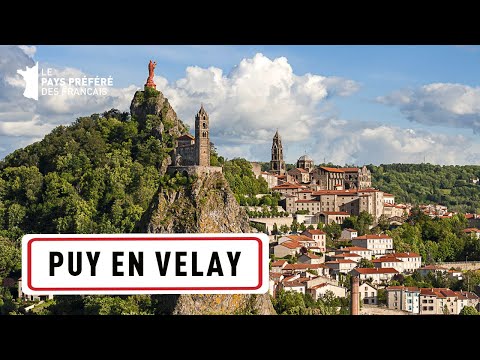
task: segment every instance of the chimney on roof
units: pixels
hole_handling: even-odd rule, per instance
[[[352,276],[351,281],[351,305],[350,303],[351,310],[350,314],[353,315],[359,315],[359,278],[356,276]]]

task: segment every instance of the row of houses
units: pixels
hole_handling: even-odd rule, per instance
[[[471,306],[480,310],[480,299],[474,292],[456,291],[446,288],[423,288],[399,286],[390,286],[386,288],[387,302],[387,307],[390,309],[402,310],[415,314],[427,315],[448,314],[459,314],[465,306]]]

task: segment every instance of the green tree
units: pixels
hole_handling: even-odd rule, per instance
[[[459,315],[480,315],[480,313],[472,306],[464,306],[460,312]]]
[[[327,238],[328,237],[333,240],[335,240],[340,238],[342,229],[341,229],[340,225],[334,222],[331,222],[325,226],[324,230],[327,234]]]
[[[362,258],[358,263],[358,267],[363,268],[374,268],[374,266],[373,262],[365,258]]]
[[[357,221],[357,227],[355,228],[360,236],[368,233],[369,232],[369,228],[373,223],[373,216],[369,213],[365,211],[362,211],[359,215]]]
[[[10,240],[0,237],[0,284],[5,277],[6,277],[13,271],[18,271],[21,266],[21,253],[19,248]]]
[[[277,235],[279,232],[277,223],[274,223],[272,229],[272,233],[273,235]]]

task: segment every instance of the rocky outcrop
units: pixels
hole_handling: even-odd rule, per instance
[[[143,216],[138,227],[138,232],[159,233],[225,233],[251,232],[246,212],[238,204],[227,182],[222,173],[213,173],[208,175],[171,178],[161,185],[147,212]],[[268,294],[258,295],[230,294],[226,295],[159,295],[153,296],[157,305],[157,313],[162,314],[276,314]],[[168,151],[173,148],[176,137],[189,132],[162,93],[151,88],[146,88],[145,91],[137,91],[132,101],[130,109],[132,117],[136,118],[144,129],[150,129],[152,135],[161,140],[163,150]],[[164,175],[171,161],[169,156],[164,158],[159,170],[160,174]]]
[[[150,233],[208,233],[231,232],[249,232],[250,228],[245,210],[239,206],[222,173],[214,173],[209,175],[203,175],[194,179],[192,183],[186,186],[180,186],[176,189],[164,188],[160,190],[157,197],[151,207],[148,218],[148,222],[143,230]]]
[[[195,178],[191,184],[174,189],[168,188],[161,189],[150,210],[141,232],[158,233],[207,233],[230,232],[249,232],[250,228],[245,210],[238,205],[227,182],[220,172]],[[163,295],[156,297],[160,313],[175,314],[276,314],[268,294],[256,295],[230,294],[226,295],[212,295]]]
[[[135,94],[130,106],[130,115],[139,121],[143,126],[147,126],[147,121],[150,121],[151,130],[153,135],[162,140],[162,136],[164,132],[167,132],[172,139],[188,132],[187,128],[183,122],[178,117],[176,113],[170,104],[167,98],[165,98],[162,92],[151,88],[146,88],[145,91],[137,91]]]
[[[268,294],[262,295],[249,295],[231,294],[217,295],[197,294],[195,295],[158,295],[155,299],[160,314],[187,315],[268,315],[275,314],[273,307]]]

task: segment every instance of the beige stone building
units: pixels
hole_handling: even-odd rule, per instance
[[[310,174],[308,170],[301,168],[296,168],[289,170],[287,173],[287,181],[289,182],[293,182],[301,184],[309,184],[310,182]]]
[[[387,306],[389,309],[393,309],[406,311],[417,315],[420,311],[420,289],[416,287],[391,286],[386,288],[387,300]]]
[[[371,281],[372,284],[378,284],[385,283],[390,281],[394,275],[398,274],[399,272],[393,268],[354,268],[350,273],[354,276],[358,276],[360,281]]]
[[[195,117],[195,138],[189,134],[184,134],[177,139],[175,147],[171,154],[172,165],[167,168],[169,174],[179,173],[193,175],[193,174],[222,172],[222,167],[216,167],[210,166],[210,162],[211,144],[209,138],[209,116],[202,105]]]
[[[371,172],[364,166],[361,168],[344,168],[322,167],[324,166],[314,169],[312,176],[312,185],[315,185],[318,190],[332,190],[365,189],[371,187]]]
[[[358,234],[357,230],[349,228],[344,228],[346,229],[343,229],[341,234],[340,239],[345,240],[351,241],[354,238],[358,236]]]
[[[321,212],[344,212],[348,215],[358,215],[363,211],[370,213],[374,218],[376,222],[384,212],[383,192],[376,189],[350,190],[326,190],[312,191],[298,184],[286,183],[273,188],[272,190],[279,192],[284,196],[280,204],[290,213],[294,213],[299,210],[308,210],[309,214],[317,214]]]
[[[299,253],[303,245],[297,242],[293,241],[286,241],[280,244],[279,244],[274,247],[274,253],[275,257],[279,258],[283,258],[290,255],[290,256],[294,256]]]
[[[304,231],[301,234],[307,237],[312,239],[317,244],[313,246],[315,246],[319,248],[322,253],[326,253],[326,233],[321,230],[317,229],[308,229]]]
[[[345,247],[335,250],[336,255],[337,254],[348,253],[354,253],[365,259],[371,260],[373,252],[372,250],[366,248],[354,246],[349,246],[351,247]]]
[[[267,183],[268,184],[268,188],[271,189],[279,185],[278,180],[278,176],[275,175],[267,172],[261,172],[259,176],[263,178]]]
[[[324,282],[313,286],[309,288],[307,288],[307,293],[310,294],[315,301],[319,299],[324,296],[327,292],[327,291],[331,292],[337,297],[346,297],[347,291],[347,289],[343,287],[329,283]]]
[[[378,292],[377,288],[367,282],[365,282],[360,285],[359,286],[359,292],[360,300],[363,304],[370,305],[377,305],[378,303]]]
[[[345,260],[339,259],[341,260],[329,261],[325,262],[325,265],[331,269],[331,273],[337,275],[335,274],[342,273],[346,274],[348,273],[357,266],[357,262],[356,262],[352,260]]]
[[[361,236],[352,239],[352,245],[365,248],[372,250],[372,255],[378,256],[379,255],[384,255],[393,252],[393,240],[390,236],[383,234],[369,234]]]
[[[320,264],[324,262],[324,257],[317,255],[313,253],[307,253],[303,254],[298,257],[298,263],[307,264]]]

